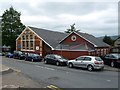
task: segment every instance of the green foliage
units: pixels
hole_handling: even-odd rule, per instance
[[[76,31],[74,32],[79,32],[81,30],[76,30],[75,26],[75,22],[73,25],[70,25],[70,29],[66,29],[68,30],[64,32],[66,33],[70,33]]]
[[[18,12],[12,7],[11,7],[7,10],[5,10],[2,16],[1,24],[2,34],[2,45],[10,46],[11,47],[11,51],[15,50],[16,44],[15,46],[16,42],[16,39],[25,27],[21,22],[20,17],[21,14]]]
[[[106,36],[105,34],[105,37],[103,39],[104,42],[112,46],[114,45],[114,40],[112,40],[110,36]]]

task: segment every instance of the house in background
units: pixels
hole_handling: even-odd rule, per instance
[[[120,37],[119,37],[115,40],[114,45],[114,47],[112,47],[111,52],[114,53],[120,53]]]
[[[47,54],[52,54],[50,53],[61,55],[66,58],[69,59],[73,59],[79,56],[84,55],[92,55],[101,56],[105,54],[109,53],[110,49],[110,46],[102,41],[98,39],[92,35],[85,33],[77,32],[73,32],[70,34],[63,33],[54,31],[47,30],[33,27],[26,27],[16,40],[16,50],[23,51],[23,52],[36,53],[42,56],[43,57]]]

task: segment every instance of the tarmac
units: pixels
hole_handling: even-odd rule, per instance
[[[45,87],[47,86],[41,83],[39,83],[22,74],[20,71],[20,70],[13,69],[1,64],[0,65],[0,90],[25,90],[23,89],[27,90],[25,89],[30,90],[35,90],[33,89],[43,90],[51,90]]]
[[[23,87],[24,88],[42,88],[39,90],[43,90],[41,89],[45,87],[45,86],[36,82],[25,76],[20,73],[20,70],[16,70],[1,64],[0,65],[0,89],[2,90],[6,90],[6,88],[11,88],[18,89]],[[120,69],[111,67],[106,65],[105,64],[104,70],[106,71],[110,71],[119,72],[120,70]]]

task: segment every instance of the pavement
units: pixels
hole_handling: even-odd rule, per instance
[[[0,65],[0,90],[18,90],[22,88],[24,89],[25,88],[32,89],[33,88],[33,90],[34,90],[34,88],[39,88],[41,90],[46,88],[46,90],[50,90],[47,88],[42,86],[42,84],[40,84],[37,82],[24,75],[20,72],[20,70],[13,69],[8,67],[1,64]]]
[[[111,71],[120,72],[120,68],[111,67],[107,65],[105,65],[104,68],[105,71]]]
[[[4,89],[3,90],[6,88],[18,88],[16,89],[23,88],[46,88],[42,86],[42,84],[37,83],[37,82],[32,80],[28,77],[22,74],[20,70],[18,70],[8,67],[4,65],[0,64],[0,81],[2,81],[0,85],[0,89]],[[119,72],[120,70],[120,69],[111,67],[106,65],[105,66],[104,70],[106,71],[110,71]]]

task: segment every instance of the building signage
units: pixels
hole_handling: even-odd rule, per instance
[[[20,49],[20,44],[18,44],[18,49]]]
[[[36,46],[36,50],[39,50],[39,46]]]

